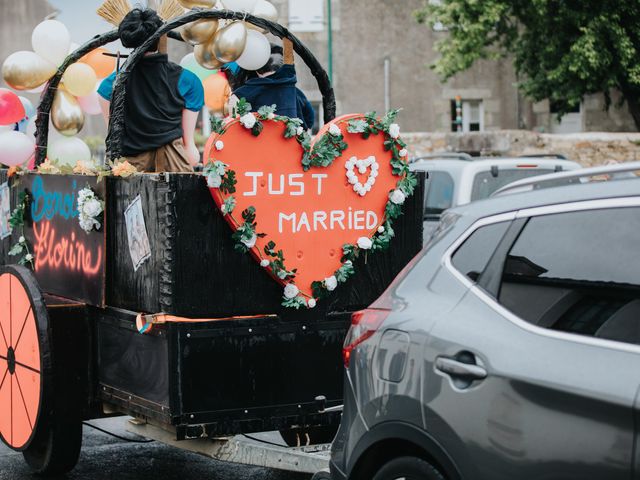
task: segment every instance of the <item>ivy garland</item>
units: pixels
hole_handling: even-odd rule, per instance
[[[29,195],[25,192],[20,192],[18,198],[18,203],[10,216],[8,222],[13,231],[20,229],[20,235],[17,242],[12,246],[7,255],[13,256],[22,255],[18,262],[21,265],[28,265],[34,270],[33,258],[34,259],[24,235],[25,213],[29,203]]]
[[[271,241],[259,253],[261,266],[269,269],[276,278],[287,283],[284,290],[282,306],[292,308],[315,307],[317,299],[324,299],[340,284],[345,283],[355,272],[353,264],[363,251],[381,251],[387,249],[394,235],[393,221],[402,214],[402,206],[407,196],[412,195],[417,184],[417,178],[410,172],[407,161],[406,143],[399,138],[400,130],[395,121],[400,110],[392,110],[379,119],[376,112],[367,113],[364,117],[347,121],[347,133],[360,134],[365,140],[372,135],[384,134],[384,150],[392,153],[391,165],[393,175],[400,177],[394,190],[389,191],[389,199],[386,205],[384,222],[371,238],[361,237],[356,244],[345,244],[342,248],[341,266],[329,277],[312,283],[313,298],[306,299],[295,285],[296,269],[287,270],[282,250],[278,250],[275,242]],[[251,105],[244,99],[240,99],[232,115],[257,138],[263,130],[263,121],[269,120],[285,123],[284,138],[296,138],[304,150],[302,165],[305,172],[314,167],[328,167],[349,147],[340,131],[331,129],[311,147],[312,137],[304,130],[302,120],[275,115],[276,105],[261,107],[256,114],[251,112]],[[222,162],[214,160],[206,164],[203,173],[210,188],[218,188],[228,196],[221,206],[222,213],[231,217],[236,205],[234,194],[237,181],[235,172]],[[242,212],[242,222],[234,222],[239,225],[233,235],[236,250],[246,253],[254,247],[257,239],[266,235],[257,231],[255,207],[251,206]],[[212,119],[212,130],[220,135],[224,133],[228,124],[221,119]],[[224,148],[223,140],[217,140],[213,146],[218,151]]]

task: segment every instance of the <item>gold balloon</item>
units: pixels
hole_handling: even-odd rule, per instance
[[[4,62],[2,66],[2,74],[5,82],[11,87],[17,90],[28,90],[36,88],[43,84],[51,78],[56,71],[56,67],[33,52],[29,51],[19,51],[10,55]]]
[[[199,65],[207,69],[212,70],[220,68],[223,66],[224,62],[219,61],[216,57],[214,53],[214,44],[212,39],[211,41],[198,45],[194,46],[194,54],[195,58]]]
[[[218,28],[218,20],[201,19],[187,24],[182,27],[180,31],[182,38],[188,43],[192,45],[196,45],[205,43],[212,39]]]
[[[218,30],[214,38],[214,53],[217,59],[225,63],[235,62],[242,54],[246,45],[247,37],[247,30],[242,21],[236,21]]]
[[[199,8],[213,8],[216,4],[218,0],[178,0],[179,4],[188,9]]]
[[[271,3],[265,0],[258,0],[258,2],[252,11],[252,15],[274,22],[278,22],[278,12],[275,6]],[[259,31],[263,34],[267,31],[248,22],[244,22],[247,28]]]
[[[51,117],[54,127],[62,134],[66,136],[74,136],[82,129],[85,121],[84,113],[76,98],[65,90],[59,89],[55,95],[51,111]]]

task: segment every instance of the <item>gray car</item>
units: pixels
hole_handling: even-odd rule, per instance
[[[342,423],[332,448],[331,474],[333,479],[416,480],[466,479],[477,480],[583,479],[595,480],[640,479],[639,415],[640,389],[640,178],[539,189],[477,202],[446,212],[428,245],[369,309],[354,314],[344,348],[345,378],[345,402]]]

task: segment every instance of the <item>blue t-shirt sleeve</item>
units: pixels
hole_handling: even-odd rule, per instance
[[[116,72],[114,72],[104,79],[101,83],[98,89],[97,93],[103,98],[108,101],[112,100],[111,99],[112,91],[116,76]]]
[[[190,71],[184,69],[179,79],[178,85],[179,93],[183,97],[185,104],[185,109],[186,109],[196,112],[200,111],[204,105],[204,90],[201,81],[195,74]]]

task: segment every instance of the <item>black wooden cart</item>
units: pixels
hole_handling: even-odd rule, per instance
[[[214,204],[202,177],[194,174],[143,174],[127,179],[61,175],[28,174],[7,179],[3,170],[0,179],[11,186],[11,208],[20,204],[23,192],[29,193],[24,225],[0,242],[0,256],[5,264],[0,271],[0,436],[9,447],[22,452],[28,464],[37,472],[51,474],[70,470],[76,463],[81,445],[82,421],[123,413],[164,432],[171,441],[220,437],[243,433],[280,430],[289,444],[330,441],[338,425],[342,398],[342,343],[352,312],[371,303],[422,246],[422,183],[405,204],[404,215],[396,222],[392,249],[357,261],[356,275],[313,310],[289,311],[280,307],[281,289],[250,256],[235,251],[228,226]],[[326,75],[312,55],[282,26],[248,15],[221,11],[194,11],[163,26],[152,39],[131,55],[119,74],[122,80],[155,38],[198,18],[243,19],[293,41],[295,49],[311,68],[323,91],[325,120],[332,119],[336,107]],[[86,185],[106,200],[103,227],[87,235],[64,207]],[[124,211],[138,195],[144,215],[152,256],[136,270],[128,249]],[[69,57],[50,83],[39,110],[38,145],[46,145],[50,100],[66,67],[89,51],[116,38],[113,31],[86,44]],[[114,119],[110,129],[110,153],[118,154],[113,139],[122,127],[117,112],[124,98],[120,79],[113,94]],[[13,265],[20,257],[7,254],[22,237],[31,250],[33,267]],[[135,319],[142,312],[161,315],[151,331],[141,334]]]

